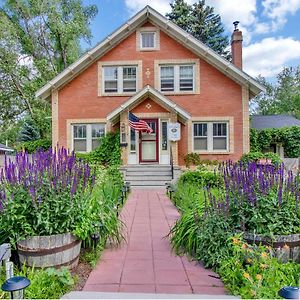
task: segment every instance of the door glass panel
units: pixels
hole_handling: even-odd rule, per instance
[[[149,141],[145,141],[143,142],[142,143],[142,159],[145,160],[156,160],[156,142]]]
[[[151,133],[143,132],[141,133],[142,137],[142,140],[156,140],[156,122],[146,121],[151,128],[152,128],[153,132]]]

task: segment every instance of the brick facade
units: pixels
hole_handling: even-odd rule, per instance
[[[177,155],[175,159],[179,165],[184,165],[183,156],[189,152],[193,152],[191,145],[192,134],[191,129],[193,120],[223,121],[222,120],[230,121],[230,148],[228,153],[213,153],[201,154],[202,159],[236,160],[249,149],[249,114],[248,109],[249,91],[210,64],[159,29],[159,50],[147,51],[140,51],[137,45],[137,33],[133,33],[82,72],[71,81],[58,90],[53,92],[52,101],[53,125],[53,146],[57,143],[61,146],[70,147],[70,124],[79,120],[91,121],[96,120],[105,120],[108,114],[128,100],[130,95],[123,96],[117,95],[105,95],[101,94],[102,86],[101,73],[99,69],[106,64],[112,64],[123,61],[125,65],[132,61],[137,62],[140,67],[139,80],[139,88],[149,85],[153,87],[157,87],[157,62],[182,61],[197,61],[196,83],[198,84],[195,93],[166,94],[167,97],[191,115],[191,120],[184,122],[176,117],[173,111],[167,109],[152,99],[146,99],[133,108],[133,113],[145,115],[156,113],[170,113],[170,121],[181,121],[181,140],[177,143],[171,143]],[[117,128],[119,123],[106,125],[107,129]],[[144,27],[154,27],[155,25],[147,22]]]

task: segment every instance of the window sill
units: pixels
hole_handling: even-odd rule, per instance
[[[162,94],[167,96],[184,95],[193,95],[200,94],[195,91],[180,91],[172,92],[164,91],[160,91],[161,94],[162,92]]]
[[[135,95],[138,91],[134,91],[136,92],[131,92],[115,93],[102,93],[98,96],[104,96],[106,97],[109,96],[107,97],[112,96],[131,96]]]
[[[195,150],[192,152],[199,154],[214,155],[229,155],[234,153],[230,151],[225,150],[227,151],[203,151]]]
[[[140,48],[139,51],[142,52],[148,52],[155,51],[159,51],[159,48],[154,48],[156,47],[152,48]]]

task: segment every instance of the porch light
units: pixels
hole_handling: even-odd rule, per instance
[[[130,190],[130,182],[125,182],[126,192],[129,192]]]
[[[279,290],[278,295],[283,298],[286,299],[299,299],[300,297],[300,289],[299,287],[291,286],[286,286]]]
[[[25,277],[19,276],[15,276],[6,280],[2,285],[2,287],[1,287],[4,292],[9,292],[11,296],[11,299],[23,299],[24,297],[24,291],[30,284],[31,283],[29,279]]]

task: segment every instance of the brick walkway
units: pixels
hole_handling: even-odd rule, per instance
[[[121,217],[126,225],[126,241],[117,249],[105,249],[96,268],[91,272],[83,291],[118,292],[159,293],[186,294],[193,293],[211,295],[225,295],[225,291],[222,283],[219,279],[215,278],[216,274],[209,270],[205,269],[195,262],[189,262],[186,257],[180,257],[176,256],[172,253],[168,239],[164,237],[168,234],[171,227],[179,216],[178,212],[165,194],[164,190],[160,189],[150,190],[138,189],[132,191],[123,209]]]

